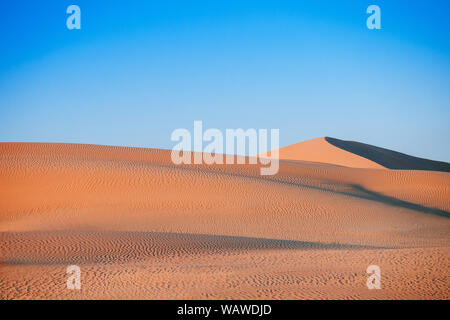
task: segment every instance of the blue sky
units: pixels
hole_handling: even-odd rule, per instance
[[[309,1],[100,1],[17,0],[0,2],[1,60],[0,65],[0,141],[68,142],[170,148],[176,143],[169,140],[173,130],[179,128],[192,129],[194,120],[202,120],[204,128],[280,128],[281,146],[321,136],[360,141],[431,159],[450,161],[450,36],[450,1],[313,0]],[[81,9],[82,30],[67,30],[66,25],[66,7],[76,3]],[[366,8],[375,3],[381,8],[381,30],[368,30]]]

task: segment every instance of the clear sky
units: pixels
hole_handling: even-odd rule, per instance
[[[327,136],[364,142],[427,158],[450,162],[450,1],[371,0],[249,1],[171,1],[13,0],[0,3],[0,121],[0,141],[67,142],[169,148],[175,145],[169,138],[175,128],[192,129],[194,120],[202,120],[204,128],[279,128],[281,146],[320,136]],[[66,7],[76,3],[81,9],[81,30],[68,30],[66,26]],[[374,3],[381,8],[381,30],[368,30],[366,8]]]

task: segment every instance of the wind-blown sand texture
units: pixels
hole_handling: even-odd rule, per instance
[[[334,299],[450,299],[450,173],[427,170],[390,170],[388,163],[362,156],[360,144],[355,153],[336,146],[325,137],[303,143],[301,157],[295,151],[299,144],[287,147],[281,156],[280,171],[275,176],[259,176],[259,165],[174,165],[167,150],[70,144],[24,143],[0,143],[0,299]],[[69,290],[66,286],[66,267],[74,264],[81,267],[81,290]],[[373,264],[381,267],[381,290],[368,290],[366,268]],[[393,166],[402,161],[394,157]],[[371,148],[363,150],[373,154]]]

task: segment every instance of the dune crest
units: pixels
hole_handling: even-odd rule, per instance
[[[347,141],[329,137],[321,137],[290,145],[279,149],[279,158],[286,160],[294,160],[315,162],[326,163],[349,167],[360,168],[382,168],[408,170],[424,170],[450,172],[450,164],[445,162],[431,160],[415,157],[391,150],[353,141]]]
[[[381,165],[368,159],[335,146],[328,142],[326,137],[320,137],[290,145],[279,149],[279,158],[285,160],[297,160],[304,161],[325,163],[348,167],[359,168],[385,168]]]

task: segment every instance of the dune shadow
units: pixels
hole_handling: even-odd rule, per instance
[[[352,197],[378,202],[392,206],[411,210],[423,213],[436,215],[442,217],[450,218],[450,212],[436,208],[420,205],[415,203],[402,200],[369,190],[358,184],[342,184],[358,192],[356,193],[349,192],[338,190],[330,189],[323,187],[299,183],[291,181],[286,181],[281,179],[277,179],[276,176],[270,177],[243,175],[230,172],[218,172],[211,170],[203,170],[213,173],[235,177],[246,178],[255,180],[259,180],[297,187],[321,191],[329,193],[339,194]]]
[[[429,207],[406,201],[402,200],[369,190],[359,185],[355,184],[348,184],[349,187],[358,192],[355,193],[337,190],[327,189],[327,188],[289,182],[274,180],[280,183],[298,186],[303,188],[307,188],[331,193],[344,195],[346,196],[373,201],[400,208],[407,209],[422,213],[435,215],[441,217],[450,218],[450,212],[443,210],[437,208]]]
[[[428,207],[402,200],[369,190],[359,185],[354,185],[351,185],[351,187],[365,195],[366,196],[360,195],[360,197],[371,200],[402,208],[408,209],[416,211],[423,213],[436,215],[448,218],[450,218],[450,213],[446,211],[440,209]]]
[[[329,137],[325,137],[325,140],[336,147],[373,161],[389,169],[412,170],[425,170],[446,172],[450,172],[450,163],[439,161],[430,160],[412,156],[391,150],[371,145],[353,141],[347,141]]]
[[[239,173],[212,170],[204,167],[193,168],[187,167],[179,167],[180,169],[188,171],[199,171],[212,173],[231,177],[242,178],[253,180],[258,180],[296,187],[300,187],[315,190],[343,195],[378,202],[397,207],[428,214],[433,214],[442,217],[450,218],[450,212],[436,208],[425,206],[402,200],[369,190],[357,184],[344,184],[359,193],[355,193],[336,190],[310,185],[279,179],[274,176],[256,176]],[[163,167],[172,167],[168,165],[160,165]]]
[[[277,250],[325,250],[386,249],[388,248],[362,245],[335,243],[328,243],[262,238],[253,237],[184,233],[116,231],[90,232],[54,231],[56,232],[28,232],[0,233],[0,243],[2,248],[9,245],[9,250],[2,249],[3,253],[0,264],[7,265],[61,265],[97,263],[108,264],[123,263],[150,258],[155,259],[188,256],[196,256],[216,254],[227,255],[246,252]],[[73,245],[74,241],[79,242],[77,246]],[[33,248],[31,254],[28,248]]]

